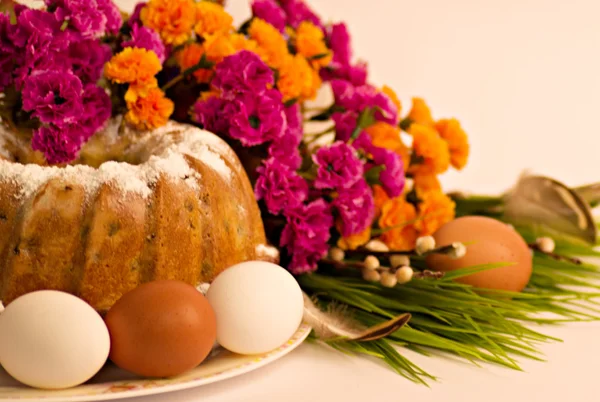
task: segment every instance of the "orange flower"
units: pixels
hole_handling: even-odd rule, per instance
[[[144,25],[157,31],[166,44],[180,45],[190,38],[193,27],[196,21],[196,10],[194,0],[150,0],[145,7],[141,9],[140,18]]]
[[[221,5],[208,1],[202,1],[196,4],[196,19],[195,32],[202,37],[208,34],[223,33],[229,33],[232,29],[233,20],[232,16],[227,13]]]
[[[238,50],[235,46],[231,39],[231,35],[214,34],[216,35],[208,35],[205,39],[203,45],[208,59],[216,64],[222,61],[224,58],[234,54]],[[239,39],[235,42],[239,44]]]
[[[111,60],[105,65],[105,74],[108,79],[117,83],[123,83],[146,82],[151,80],[162,68],[160,61],[156,53],[145,49],[128,47],[119,53],[113,56]]]
[[[441,185],[436,175],[432,174],[418,174],[413,177],[414,188],[417,192],[417,194],[422,194],[431,191],[441,191]]]
[[[411,124],[409,132],[413,137],[413,152],[412,163],[409,168],[409,172],[415,174],[437,174],[445,172],[449,168],[450,162],[450,155],[448,145],[438,134],[433,128],[418,124]]]
[[[246,38],[244,35],[236,33],[229,35],[229,40],[236,52],[241,50],[245,50],[253,52],[258,54],[258,45],[256,41]]]
[[[375,216],[378,217],[381,213],[382,208],[385,203],[390,199],[386,192],[385,191],[382,186],[378,185],[373,185],[372,187],[374,199],[375,209]]]
[[[414,206],[406,201],[403,197],[398,197],[389,200],[383,205],[381,217],[379,219],[379,225],[381,229],[393,228],[384,232],[381,237],[382,241],[391,249],[397,251],[406,251],[414,249],[417,236],[416,228],[412,222],[416,219],[416,211]]]
[[[390,98],[395,106],[397,107],[398,113],[400,113],[402,108],[401,103],[397,95],[394,90],[386,85],[385,87],[384,85],[381,91]]]
[[[281,68],[288,61],[289,53],[287,43],[285,39],[279,31],[275,27],[263,20],[258,18],[254,18],[248,30],[250,38],[256,41],[260,50],[258,53],[266,64],[267,63],[270,67],[277,69]]]
[[[343,250],[354,250],[361,246],[365,245],[371,238],[371,227],[369,227],[363,231],[363,232],[346,237],[340,238],[337,243],[337,246]]]
[[[181,70],[186,70],[199,63],[205,53],[205,50],[203,46],[197,43],[191,43],[177,53],[176,59]],[[199,83],[209,83],[213,74],[213,69],[198,69],[193,74],[196,79]]]
[[[366,131],[371,138],[373,145],[390,150],[394,151],[401,157],[405,167],[409,166],[410,159],[409,150],[402,141],[401,136],[401,130],[397,127],[384,122],[377,122],[366,129]]]
[[[452,166],[459,170],[465,167],[469,156],[470,149],[467,136],[457,119],[442,119],[436,123],[436,128],[439,134],[448,144],[450,152],[450,159]]]
[[[420,195],[421,201],[418,206],[419,211],[418,216],[419,218],[415,225],[419,231],[419,236],[432,235],[442,226],[455,218],[455,204],[447,195],[440,191],[430,191]]]
[[[174,110],[174,104],[170,99],[166,98],[164,92],[157,88],[153,88],[137,93],[135,87],[130,87],[125,96],[127,102],[127,106],[129,110],[125,116],[125,120],[140,130],[157,128],[165,125]]]
[[[413,104],[408,116],[407,117],[412,123],[416,123],[425,126],[434,127],[434,121],[432,117],[431,112],[429,108],[423,99],[416,97],[412,99]]]
[[[326,47],[323,31],[312,23],[308,21],[304,21],[298,26],[295,39],[295,45],[298,53],[300,54],[310,61],[311,65],[316,69],[327,66],[331,63],[333,57],[331,51]]]
[[[283,102],[294,99],[305,100],[311,100],[315,98],[322,82],[317,71],[312,69],[305,58],[298,54],[290,57],[280,70],[280,74],[277,86],[283,96]]]

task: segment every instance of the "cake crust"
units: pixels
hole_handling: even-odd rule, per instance
[[[22,148],[17,151],[2,148],[0,163],[0,300],[6,305],[21,295],[35,290],[52,289],[65,291],[79,296],[101,312],[105,312],[125,293],[142,283],[158,279],[178,279],[194,285],[209,282],[227,267],[246,260],[277,261],[277,250],[267,245],[259,209],[246,173],[236,155],[223,140],[211,133],[192,126],[172,122],[154,131],[140,132],[124,129],[117,119],[85,146],[74,165],[59,167],[12,161],[37,161],[39,155],[30,155]],[[11,133],[0,132],[2,139]]]

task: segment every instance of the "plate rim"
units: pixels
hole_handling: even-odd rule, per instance
[[[278,348],[264,354],[258,355],[251,361],[242,363],[232,368],[214,374],[206,375],[196,379],[193,378],[185,381],[145,388],[125,389],[121,391],[110,391],[111,387],[115,385],[130,383],[132,380],[113,381],[95,384],[85,384],[78,387],[92,387],[106,385],[106,390],[87,395],[60,395],[52,396],[52,393],[57,391],[48,390],[46,395],[41,395],[0,397],[0,402],[30,401],[59,402],[91,402],[133,398],[186,390],[226,380],[245,374],[263,367],[285,356],[302,344],[310,334],[312,329],[308,324],[302,323],[291,338]],[[148,383],[166,381],[170,379],[141,379],[133,381],[147,381]],[[0,391],[8,389],[15,389],[15,387],[0,387]],[[69,390],[79,388],[75,387]]]

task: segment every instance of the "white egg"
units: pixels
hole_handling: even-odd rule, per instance
[[[220,274],[212,283],[207,293],[207,297],[215,312],[217,321],[217,342],[226,349],[239,354],[249,355],[269,352],[284,344],[295,333],[302,321],[303,313],[303,295],[298,283],[288,271],[275,264],[259,261],[251,261],[242,263],[229,268]]]
[[[87,381],[101,369],[107,360],[110,348],[110,340],[108,330],[99,314],[89,304],[74,296],[63,292],[43,290],[27,294],[11,302],[0,315],[0,363],[9,374],[17,380],[32,387],[47,389],[62,389],[77,386]]]

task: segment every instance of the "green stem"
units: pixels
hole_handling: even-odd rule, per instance
[[[203,69],[210,69],[216,64],[206,59],[206,55],[203,55],[200,61],[196,64],[189,68],[185,70],[177,76],[165,84],[161,89],[165,92],[172,87],[184,79],[198,70]]]

